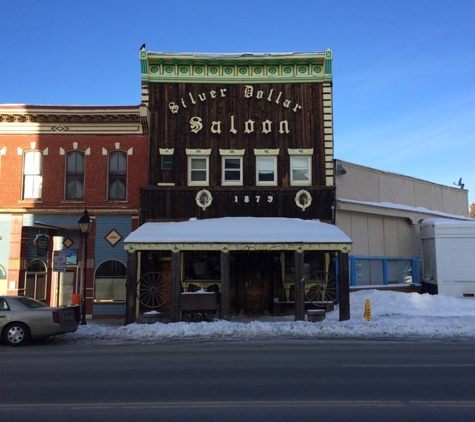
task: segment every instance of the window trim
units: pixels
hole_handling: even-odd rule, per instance
[[[256,157],[255,162],[255,176],[256,186],[278,186],[278,168],[277,157],[279,153],[279,149],[266,149],[262,150],[258,149],[253,149]],[[268,158],[272,159],[273,165],[274,176],[274,180],[270,181],[259,181],[259,159],[263,158]]]
[[[243,186],[243,156],[245,151],[244,149],[240,150],[233,150],[235,149],[228,150],[220,149],[222,171],[221,172],[221,182],[222,186]],[[226,170],[226,166],[225,164],[227,159],[239,159],[239,172],[240,176],[238,180],[227,181],[225,177]]]
[[[128,191],[127,187],[128,177],[128,152],[121,150],[112,150],[108,151],[107,158],[107,201],[127,201],[127,197]],[[121,176],[125,176],[125,192],[123,197],[117,197],[111,198],[111,188],[110,190],[111,183],[111,170],[110,165],[111,155],[115,153],[125,155],[125,173],[118,173],[114,175],[114,180],[117,180]]]
[[[186,149],[187,159],[187,178],[188,186],[209,186],[209,176],[210,172],[209,163],[209,157],[211,153],[211,149],[201,149]],[[205,180],[196,181],[192,181],[192,163],[194,159],[205,159]]]
[[[84,200],[85,196],[85,177],[86,155],[84,151],[74,150],[65,152],[65,161],[66,159],[65,166],[65,188],[64,197],[66,201],[80,201]],[[82,197],[68,197],[68,175],[77,176],[81,176],[80,174],[68,174],[68,156],[73,153],[82,154],[83,160],[84,165],[82,174],[82,189],[83,193]]]
[[[307,149],[300,148],[298,149],[292,149],[288,148],[289,159],[290,186],[312,186],[312,162],[313,148]],[[307,168],[308,174],[308,181],[294,181],[293,174],[295,166],[292,164],[294,158],[306,158],[308,164]]]
[[[43,161],[44,157],[44,153],[42,151],[34,149],[35,150],[30,150],[24,151],[23,156],[22,181],[22,200],[33,201],[38,201],[42,200],[42,195],[43,173],[44,165]],[[34,173],[26,172],[26,164],[25,166],[26,159],[28,154],[37,154],[40,159],[39,168],[38,173]],[[32,196],[26,196],[26,183],[27,179],[32,179],[33,183],[31,190],[33,194]],[[37,196],[34,196],[36,192]],[[32,166],[27,166],[30,168]]]

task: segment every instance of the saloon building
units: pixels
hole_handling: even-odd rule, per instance
[[[304,54],[167,54],[150,52],[143,48],[140,52],[142,79],[142,102],[148,109],[150,131],[148,184],[140,189],[141,228],[125,239],[124,243],[129,255],[127,321],[147,311],[169,309],[171,321],[180,320],[182,313],[181,294],[199,289],[216,291],[220,300],[219,309],[223,318],[242,313],[269,314],[281,312],[283,308],[291,308],[297,319],[303,319],[310,286],[305,280],[323,280],[327,294],[340,295],[340,318],[349,319],[347,258],[352,240],[335,226],[335,185],[332,100],[332,51]],[[309,236],[299,238],[291,234],[303,231]],[[303,228],[298,224],[305,220],[312,222]]]

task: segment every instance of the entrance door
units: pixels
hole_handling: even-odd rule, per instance
[[[75,291],[74,285],[75,277],[75,271],[67,271],[59,273],[58,300],[58,306],[64,306],[72,304],[72,296]]]
[[[231,295],[235,297],[235,312],[238,313],[263,315],[271,312],[273,294],[274,272],[274,268],[276,263],[275,254],[266,252],[237,252],[233,254],[234,259],[231,260],[232,288]]]

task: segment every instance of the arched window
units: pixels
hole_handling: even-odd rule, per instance
[[[29,151],[24,153],[23,174],[23,199],[42,199],[42,184],[43,178],[42,174],[43,168],[43,154],[39,151]]]
[[[29,265],[27,269],[26,275],[25,286],[25,296],[27,296],[40,301],[45,301],[47,292],[47,279],[46,266],[44,262],[39,260],[33,260]]]
[[[126,274],[127,270],[125,265],[121,262],[117,260],[109,260],[104,262],[97,268],[95,276],[94,301],[99,302],[108,302],[125,301],[126,297],[126,289],[125,285],[126,281]]]
[[[67,153],[66,158],[66,199],[84,199],[84,175],[85,153],[78,151],[72,151]]]
[[[108,187],[108,199],[113,200],[126,200],[127,172],[127,156],[125,152],[121,151],[114,151],[109,153],[109,171],[108,180],[109,178]]]

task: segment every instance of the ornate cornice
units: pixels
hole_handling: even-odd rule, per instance
[[[328,49],[319,53],[247,54],[174,54],[149,52],[143,48],[140,52],[142,83],[167,82],[202,83],[288,83],[331,82],[332,76],[332,51]]]
[[[0,134],[33,134],[37,133],[46,134],[105,134],[109,133],[124,134],[141,134],[148,131],[146,105],[129,107],[119,106],[115,107],[67,106],[0,105]]]

